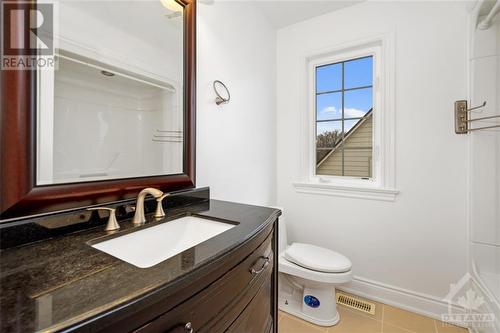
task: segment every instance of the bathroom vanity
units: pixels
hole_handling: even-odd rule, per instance
[[[276,228],[280,210],[213,200],[209,200],[185,206],[169,208],[164,219],[135,228],[129,219],[120,223],[121,229],[117,232],[105,232],[102,225],[77,232],[1,250],[0,273],[0,332],[60,331],[95,332],[276,332],[277,269],[275,257],[277,243]],[[187,216],[230,224],[231,228],[218,235],[148,268],[141,268],[96,249],[92,245],[173,222]],[[36,228],[47,228],[69,218],[41,219],[19,226],[3,227],[0,231],[2,237],[14,235],[21,230],[35,232]],[[164,247],[174,247],[178,244],[165,242]],[[130,243],[131,249],[138,244]],[[179,239],[186,235],[178,234]]]

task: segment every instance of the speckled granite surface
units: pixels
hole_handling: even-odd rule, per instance
[[[130,221],[120,221],[122,229],[111,236],[106,234],[101,226],[88,230],[1,251],[0,256],[0,332],[56,331],[100,314],[105,314],[111,309],[119,305],[126,305],[138,297],[159,288],[175,290],[176,283],[186,274],[195,272],[199,268],[221,257],[231,249],[241,244],[265,227],[276,220],[280,212],[274,209],[212,200],[208,202],[170,210],[162,221],[150,222],[141,227],[134,227]],[[150,268],[141,269],[91,247],[88,243],[103,237],[107,239],[128,232],[132,229],[140,229],[164,223],[186,213],[237,222],[237,226],[184,252]]]

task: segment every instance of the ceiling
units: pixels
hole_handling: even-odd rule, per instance
[[[264,14],[277,29],[302,21],[334,11],[362,2],[362,0],[354,1],[332,0],[327,1],[321,0],[269,0],[257,0],[253,2]]]
[[[159,0],[138,1],[134,0],[125,0],[121,1],[109,0],[102,0],[98,1],[63,1],[64,5],[72,7],[78,11],[86,13],[92,17],[106,23],[125,33],[136,37],[156,47],[171,49],[177,49],[182,47],[182,41],[183,35],[182,31],[183,25],[182,17],[178,17],[170,19],[167,16],[173,12],[163,7]],[[62,15],[67,14],[61,11]],[[65,26],[60,28],[64,30]]]

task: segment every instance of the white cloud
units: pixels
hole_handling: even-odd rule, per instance
[[[366,112],[358,109],[352,108],[347,108],[345,109],[344,110],[344,114],[345,118],[360,118],[365,116]],[[339,111],[335,106],[328,106],[322,110],[322,113],[340,113],[340,109]]]
[[[367,113],[364,111],[353,108],[345,108],[344,111],[345,118],[352,118],[365,117],[363,116]]]
[[[321,111],[324,113],[333,112],[337,112],[337,110],[335,106],[329,106],[325,108]]]

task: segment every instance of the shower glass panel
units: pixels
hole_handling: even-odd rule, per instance
[[[471,175],[470,179],[471,189],[470,197],[471,201],[471,247],[472,263],[481,281],[491,294],[500,302],[500,131],[493,129],[473,132],[470,137],[471,143]],[[471,106],[487,101],[486,107],[473,114],[475,118],[490,115],[500,115],[500,42],[500,26],[498,22],[488,30],[475,29],[472,37],[474,42],[470,61],[471,75]],[[483,122],[483,126],[492,125],[491,119]],[[492,122],[498,123],[497,119]]]

